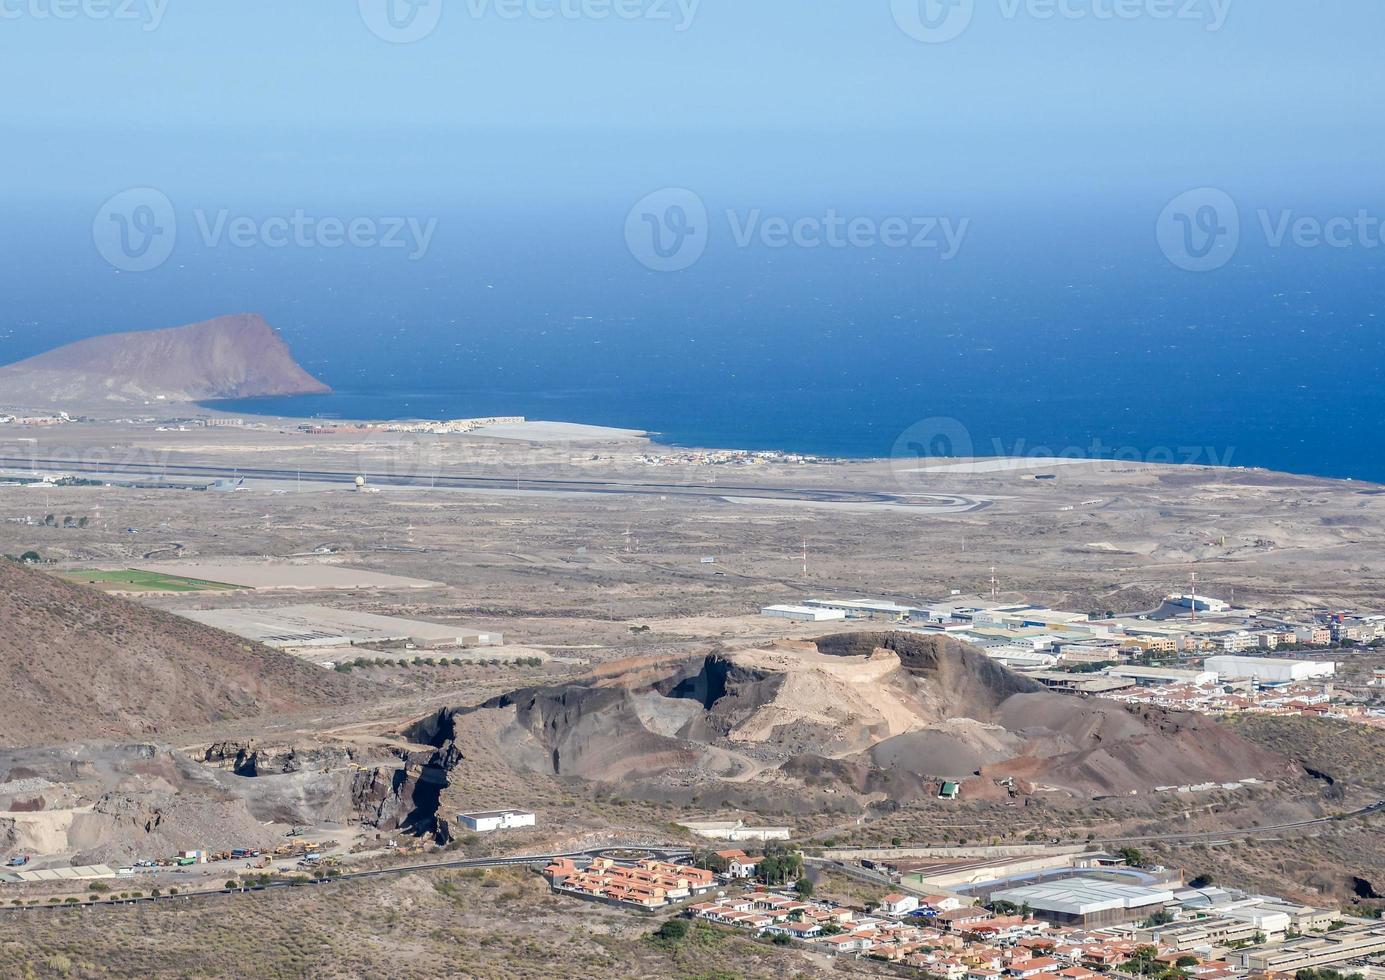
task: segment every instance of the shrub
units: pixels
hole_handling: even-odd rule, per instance
[[[689,927],[687,922],[679,919],[672,919],[665,922],[653,933],[653,937],[659,941],[669,943],[680,942],[688,935]]]

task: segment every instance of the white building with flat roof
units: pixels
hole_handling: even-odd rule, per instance
[[[1232,606],[1227,602],[1202,595],[1177,594],[1168,596],[1166,601],[1172,605],[1200,612],[1221,613],[1228,612]]]
[[[1170,684],[1190,684],[1200,687],[1215,684],[1218,679],[1218,674],[1210,668],[1202,671],[1173,668],[1165,668],[1126,665],[1107,668],[1103,673],[1110,677],[1132,680],[1140,686],[1158,686]]]
[[[874,618],[880,617],[898,620],[913,618],[916,614],[920,618],[927,618],[927,610],[899,604],[889,600],[877,599],[807,599],[803,604],[809,607],[840,611],[849,616]]]
[[[1286,684],[1304,680],[1330,678],[1335,675],[1335,662],[1232,656],[1216,656],[1207,658],[1204,665],[1207,670],[1213,671],[1226,680],[1253,680],[1261,684]]]
[[[804,622],[840,621],[846,619],[846,613],[841,610],[793,605],[774,605],[761,608],[761,615],[769,617]]]
[[[1112,925],[1146,917],[1174,902],[1174,892],[1164,888],[1131,885],[1100,878],[1079,876],[997,891],[990,894],[991,901],[1004,901],[1018,907],[1027,906],[1033,910],[1036,917],[1060,924],[1075,924],[1091,926]]]
[[[1051,654],[1042,653],[1027,647],[1013,646],[990,647],[984,651],[989,658],[1013,670],[1042,670],[1054,667],[1057,663],[1057,657]]]
[[[511,809],[457,814],[458,821],[461,825],[474,832],[492,832],[498,830],[513,829],[536,826],[536,814],[530,811],[516,810]]]

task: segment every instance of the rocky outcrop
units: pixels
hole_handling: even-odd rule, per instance
[[[1056,694],[952,639],[900,633],[836,635],[814,643],[784,641],[765,648],[712,653],[684,660],[652,658],[563,685],[522,689],[475,708],[441,712],[417,724],[409,733],[413,741],[448,745],[462,714],[484,713],[507,762],[519,769],[598,782],[611,791],[638,798],[696,801],[763,798],[765,789],[797,786],[805,806],[818,806],[813,794],[847,793],[909,801],[936,794],[939,780],[964,781],[971,797],[1003,799],[1023,795],[1040,786],[1082,798],[1151,792],[1157,785],[1299,778],[1287,760],[1250,744],[1208,718]]]
[[[184,403],[210,399],[317,394],[331,391],[296,362],[280,334],[257,314],[236,314],[182,327],[142,332],[105,335],[73,343],[0,369],[0,407],[39,409],[143,403],[156,400]]]
[[[203,750],[202,761],[220,768],[228,769],[239,776],[254,777],[289,774],[307,771],[316,772],[329,771],[353,762],[354,754],[348,749],[335,746],[260,746],[253,742],[231,742],[215,743]]]

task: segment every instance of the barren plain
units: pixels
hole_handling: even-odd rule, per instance
[[[890,629],[887,623],[798,623],[760,616],[760,607],[818,597],[883,597],[905,602],[984,594],[1083,611],[1129,613],[1152,609],[1196,572],[1201,593],[1279,608],[1374,608],[1385,584],[1385,488],[1258,471],[1129,463],[1026,460],[1004,466],[909,461],[826,461],[685,450],[601,432],[506,428],[503,438],[337,429],[310,433],[290,422],[203,428],[89,422],[0,433],[1,553],[38,555],[42,573],[144,569],[218,583],[218,570],[235,572],[238,589],[152,589],[124,599],[166,612],[318,604],[505,635],[505,647],[464,659],[422,650],[341,650],[358,696],[301,710],[145,729],[148,748],[100,742],[71,755],[0,753],[0,784],[40,778],[54,785],[41,807],[84,813],[80,822],[48,818],[41,831],[55,861],[132,861],[157,846],[252,846],[299,826],[356,854],[356,866],[390,866],[387,838],[403,835],[437,856],[541,853],[622,843],[696,843],[677,821],[720,818],[788,824],[807,845],[1112,840],[1129,836],[1256,828],[1318,817],[1378,798],[1376,778],[1326,783],[1305,773],[1318,730],[1249,729],[1241,733],[1288,768],[1254,757],[1265,784],[1188,799],[1143,793],[1094,799],[1090,771],[1069,778],[1077,790],[946,801],[816,776],[814,807],[792,799],[804,772],[784,759],[808,730],[836,766],[870,750],[874,766],[919,750],[913,682],[888,704],[860,693],[861,711],[890,741],[867,740],[840,711],[873,676],[896,677],[897,661],[822,662],[738,727],[696,738],[729,767],[721,790],[671,763],[653,778],[623,784],[529,763],[508,714],[469,710],[519,691],[561,687],[716,655],[768,671],[807,639]],[[1358,878],[1382,887],[1378,851],[1342,838],[1379,831],[1362,824],[1288,832],[1318,872],[1300,896],[1349,899]],[[541,824],[504,839],[467,837],[448,824],[455,810],[532,807]],[[1264,880],[1246,837],[1204,858],[1227,882]],[[340,938],[315,902],[298,906],[300,926]],[[10,817],[8,852],[33,841],[35,819]],[[388,909],[405,886],[369,886],[361,900]],[[1013,742],[978,736],[968,741],[999,759]],[[78,921],[95,929],[119,910],[90,910]],[[805,704],[827,687],[847,693],[830,706]],[[96,718],[114,692],[83,691]],[[845,739],[829,752],[822,731],[839,722]],[[663,709],[642,717],[661,732],[674,723]],[[157,786],[122,763],[134,751]],[[782,737],[769,768],[768,736]],[[277,569],[257,581],[246,566]],[[40,948],[71,955],[49,937]]]

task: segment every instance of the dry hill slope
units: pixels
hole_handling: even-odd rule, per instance
[[[816,644],[783,641],[762,649],[719,651],[680,662],[660,659],[566,685],[524,689],[474,708],[443,713],[454,732],[493,733],[493,751],[513,768],[618,785],[621,793],[679,801],[750,799],[771,790],[806,803],[812,793],[855,793],[858,799],[911,800],[934,794],[940,778],[964,781],[967,798],[995,799],[1054,790],[1077,799],[1150,793],[1160,786],[1245,780],[1301,780],[1304,772],[1287,759],[1250,743],[1205,717],[1050,693],[1032,680],[1004,669],[980,652],[951,640],[900,633],[832,636]],[[419,727],[435,730],[442,719],[432,719]]]
[[[41,745],[79,740],[164,735],[222,720],[343,703],[369,693],[359,681],[306,664],[289,656],[169,614],[99,593],[0,559],[0,682],[4,703],[0,715],[0,747]]]
[[[177,328],[100,336],[70,344],[0,369],[0,406],[35,408],[143,402],[160,398],[172,403],[212,399],[325,393],[331,390],[297,364],[279,333],[257,314],[237,314]]]

